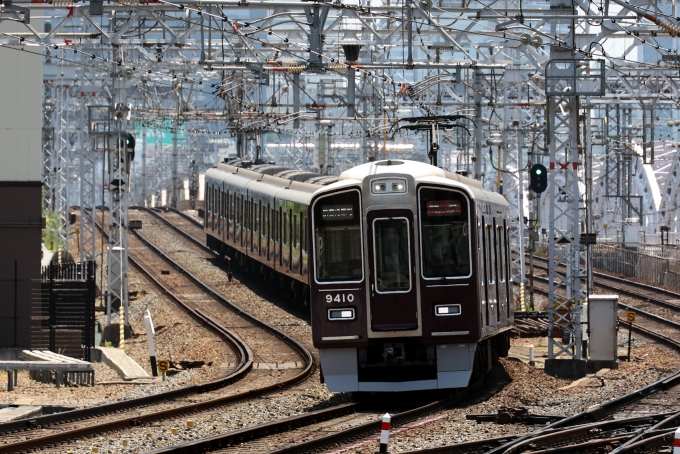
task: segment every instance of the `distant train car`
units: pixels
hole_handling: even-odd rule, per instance
[[[301,172],[286,175],[281,167],[254,166],[248,169],[224,163],[206,173],[206,229],[208,246],[221,253],[233,255],[243,264],[255,266],[269,279],[290,287],[311,305],[313,342],[319,351],[322,373],[330,391],[402,391],[467,387],[473,373],[487,371],[497,356],[506,356],[509,346],[508,335],[512,325],[508,204],[502,196],[482,189],[481,183],[427,164],[410,161],[384,160],[361,165],[342,173],[337,179]]]

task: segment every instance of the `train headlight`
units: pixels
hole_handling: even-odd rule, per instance
[[[328,319],[332,321],[341,320],[355,320],[355,310],[352,308],[340,308],[336,309],[328,309]]]
[[[380,178],[382,179],[372,180],[370,186],[372,194],[386,195],[397,194],[401,194],[406,193],[408,188],[406,179],[400,178]]]
[[[460,304],[447,304],[443,305],[435,305],[435,316],[449,316],[460,315],[461,311],[461,307]]]

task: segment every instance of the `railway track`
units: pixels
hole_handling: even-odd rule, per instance
[[[565,418],[530,433],[482,440],[414,451],[402,451],[408,454],[466,454],[471,453],[502,454],[521,453],[525,454],[590,453],[608,452],[619,453],[631,452],[642,453],[652,453],[667,452],[660,449],[673,447],[673,434],[680,423],[680,369],[649,385],[620,397],[592,407],[585,411],[570,417]],[[673,346],[676,351],[680,351],[680,342],[674,341],[670,343],[663,339],[656,339]],[[656,337],[653,332],[644,335]]]
[[[628,452],[644,453],[671,452],[674,433],[680,423],[680,370],[675,372],[650,385],[605,403],[593,407],[584,412],[551,424],[532,433],[414,451],[420,453],[526,453],[543,454],[599,452],[623,453]],[[641,316],[631,328],[680,352],[680,324],[673,320],[665,319],[662,315],[677,305],[667,299],[676,299],[680,296],[674,292],[644,284],[640,285],[645,291],[631,288],[639,285],[622,279],[597,273],[595,286],[610,292],[615,291],[625,294],[627,298],[643,298],[642,305],[637,300],[620,304],[621,311],[634,310]],[[547,276],[533,276],[544,283],[536,287],[538,291],[547,295]],[[639,309],[643,304],[653,308],[655,312]]]
[[[102,406],[79,410],[2,425],[0,430],[7,434],[2,440],[6,443],[0,446],[0,452],[16,452],[43,447],[53,447],[57,444],[108,431],[141,428],[145,425],[207,411],[223,411],[224,407],[292,385],[308,377],[313,369],[313,363],[310,352],[296,340],[274,328],[269,326],[232,304],[208,286],[202,283],[177,263],[164,256],[164,266],[158,266],[158,258],[141,251],[151,250],[152,246],[141,248],[144,238],[130,240],[131,262],[169,297],[182,306],[200,322],[212,327],[235,345],[234,349],[240,358],[234,371],[225,377],[198,385],[186,387],[169,392]],[[287,351],[284,355],[289,356],[291,351],[296,352],[302,360],[303,366],[286,374],[276,373],[268,380],[252,379],[241,389],[226,388],[250,373],[257,354],[241,341],[238,334],[232,333],[223,326],[230,323],[250,334],[256,329],[267,333],[271,342],[284,343]],[[216,319],[205,313],[211,310],[206,304],[208,298],[221,310]],[[169,266],[180,272],[173,276],[162,272]],[[162,252],[156,249],[153,254],[163,256]],[[193,288],[188,294],[194,297],[186,298],[188,288]],[[229,320],[225,313],[237,318]],[[197,289],[204,293],[197,298]],[[40,432],[40,436],[34,436],[35,432]],[[232,310],[224,311],[225,306]]]
[[[362,423],[357,425],[355,419],[353,427],[337,430],[338,421],[334,421],[335,428],[327,427],[317,430],[313,427],[301,431],[296,428],[300,421],[311,420],[315,423],[329,415],[327,419],[338,418],[332,415],[335,410],[329,409],[269,423],[247,429],[220,434],[156,450],[149,452],[156,454],[173,452],[178,453],[227,452],[231,453],[248,452],[267,452],[281,454],[288,454],[318,452],[364,438],[368,435],[379,433],[382,422],[379,415],[364,415]],[[470,398],[484,383],[480,381],[452,397],[438,400],[392,415],[391,424],[394,429],[430,414],[452,406]],[[263,432],[268,435],[275,434],[276,441],[262,440],[256,443],[247,442]],[[350,411],[349,405],[339,411]],[[270,449],[278,444],[278,449]],[[325,436],[323,432],[332,432]]]
[[[632,329],[648,336],[652,336],[659,341],[674,348],[675,342],[680,340],[680,306],[673,301],[680,301],[680,294],[661,288],[656,288],[650,285],[627,281],[621,278],[600,273],[594,273],[594,284],[596,292],[605,293],[617,293],[622,297],[619,301],[619,316],[620,326],[629,326],[625,321],[627,312],[632,310],[637,314],[636,322]],[[543,271],[543,275],[534,273],[534,288],[544,295],[548,295],[548,288],[547,265],[533,265]]]
[[[207,441],[202,439],[178,444],[155,450],[148,448],[148,452],[203,452],[207,450],[229,452],[307,452],[311,450],[326,449],[332,446],[345,445],[352,440],[360,439],[369,433],[377,434],[378,417],[360,412],[364,410],[358,404],[344,404],[332,409],[302,415],[281,420],[262,424],[257,427],[249,427],[227,432],[221,435],[212,434]],[[473,443],[452,447],[443,447],[436,450],[422,450],[417,452],[487,452],[493,449],[502,449],[494,452],[504,452],[511,447],[509,443],[519,443],[522,436],[507,436],[494,439],[488,439],[478,444]],[[659,427],[648,431],[649,436],[662,436],[666,433],[657,419],[627,418],[620,427],[635,427],[638,433],[656,425]],[[562,445],[569,446],[569,434],[565,432],[547,442],[535,446],[553,449]],[[606,430],[619,433],[613,438],[624,439],[621,428],[617,428],[613,425],[594,427],[589,432],[606,434]],[[349,420],[372,419],[371,424],[362,424],[347,431],[339,431],[338,428]],[[605,441],[589,440],[583,441],[584,435],[575,430],[572,434],[584,443],[607,445]],[[404,421],[412,421],[436,409],[425,409],[419,417],[415,412],[408,417],[404,415]],[[657,395],[659,391],[643,391],[644,396]],[[393,420],[393,426],[399,426],[400,420],[396,416]],[[335,432],[327,437],[321,436],[326,431]],[[556,434],[561,431],[561,427],[550,429]],[[298,442],[308,438],[313,438],[304,444]],[[281,447],[286,444],[286,439],[293,441],[290,445]],[[438,404],[444,408],[452,402]],[[552,434],[548,431],[540,436],[545,437]],[[287,429],[301,425],[292,431]]]

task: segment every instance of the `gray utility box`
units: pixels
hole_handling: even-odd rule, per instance
[[[618,307],[618,295],[590,295],[588,308],[589,342],[589,361],[600,362],[605,362],[617,363],[617,358]],[[612,365],[603,365],[603,367],[612,367]]]

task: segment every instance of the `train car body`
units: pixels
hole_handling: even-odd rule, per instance
[[[305,175],[305,182],[289,180],[279,172],[269,176],[258,168],[244,169],[222,164],[206,173],[206,231],[209,245],[215,250],[250,258],[280,276],[304,286],[311,308],[313,343],[318,348],[322,374],[330,391],[387,392],[467,387],[473,373],[488,370],[496,356],[508,354],[508,333],[512,325],[508,204],[501,195],[483,190],[480,183],[427,164],[410,161],[385,160],[364,164],[343,172],[336,181]]]

